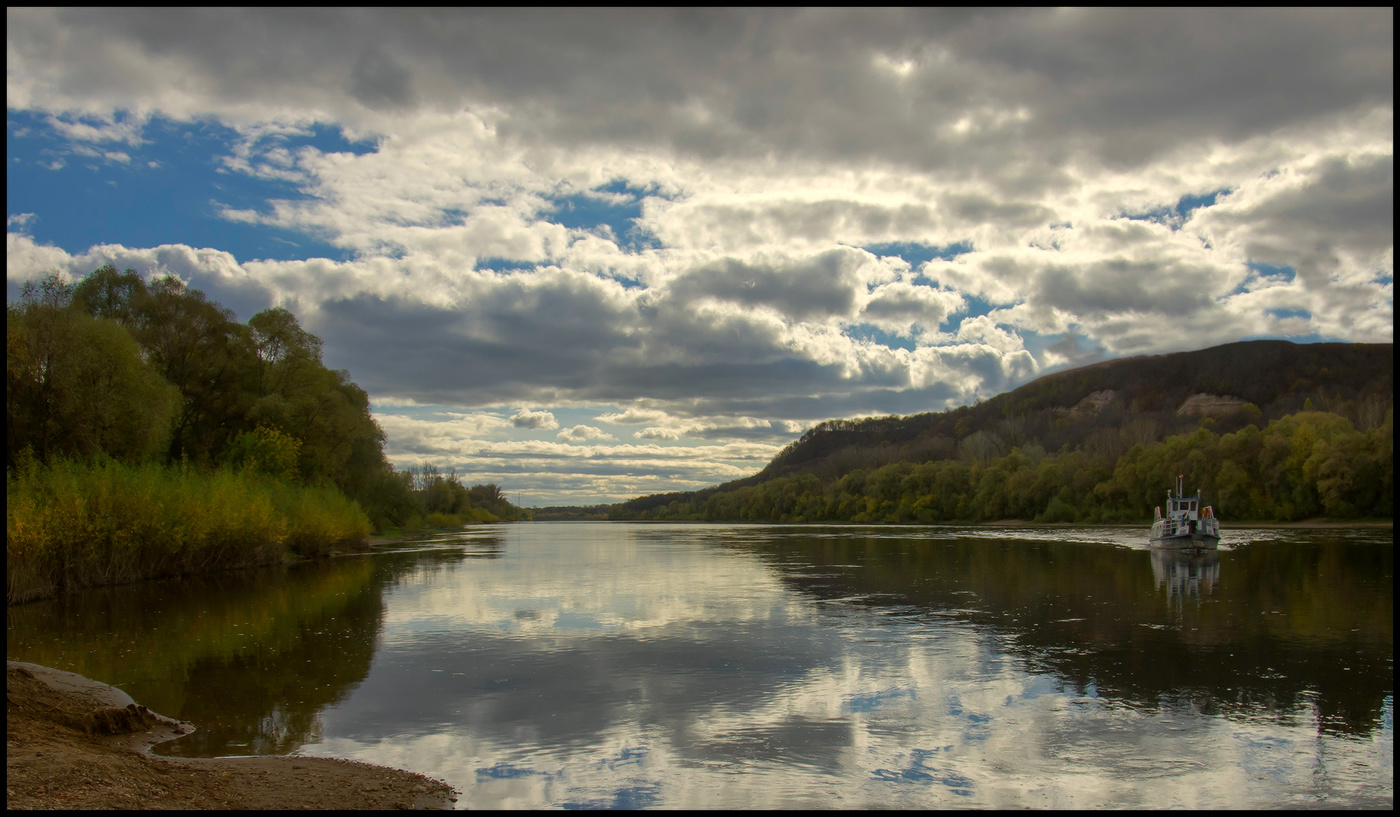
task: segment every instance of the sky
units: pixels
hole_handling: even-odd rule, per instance
[[[109,262],[151,276],[173,274],[245,319],[274,304],[324,340],[324,359],[368,391],[394,465],[455,468],[467,483],[494,481],[522,505],[590,504],[710,485],[752,474],[817,421],[942,410],[986,399],[1055,370],[1105,359],[1192,350],[1250,338],[1393,343],[1393,10],[654,10],[8,9],[7,14],[7,300],[27,281],[54,271],[76,279]]]

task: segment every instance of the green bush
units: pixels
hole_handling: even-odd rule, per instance
[[[427,527],[433,528],[444,529],[458,528],[462,526],[463,522],[462,518],[458,515],[435,512],[429,514],[424,523]]]
[[[7,472],[7,602],[11,604],[79,588],[278,562],[290,555],[317,556],[336,548],[361,543],[369,532],[369,520],[355,503],[332,488],[314,488],[280,483],[246,470],[237,473],[224,469],[203,473],[184,467],[134,466],[103,458],[92,464],[60,459],[47,466],[28,459]]]

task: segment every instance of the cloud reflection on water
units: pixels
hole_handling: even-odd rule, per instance
[[[1328,802],[1378,806],[1391,799],[1392,698],[1383,703],[1383,727],[1367,735],[1327,735],[1307,698],[1221,717],[1198,692],[1101,698],[1098,686],[1057,675],[1054,651],[1035,643],[1036,621],[1000,627],[982,591],[952,590],[969,607],[935,610],[851,590],[880,565],[845,554],[826,565],[772,543],[784,535],[771,527],[518,525],[508,529],[502,559],[456,564],[387,590],[381,645],[370,674],[352,696],[323,713],[324,739],[302,751],[399,765],[443,777],[464,791],[460,804],[475,807],[605,806],[722,807],[1240,807]],[[1101,672],[1117,658],[1092,641],[1078,645]],[[857,551],[882,538],[909,538],[910,530],[864,530]],[[808,530],[800,535],[849,544],[853,532]],[[1049,640],[1075,664],[1073,629]],[[1143,553],[1142,582],[1164,600]]]

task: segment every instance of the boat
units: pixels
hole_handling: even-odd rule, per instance
[[[1165,516],[1161,505],[1155,509],[1155,517],[1151,530],[1150,547],[1171,550],[1216,550],[1220,537],[1219,521],[1211,506],[1202,506],[1200,489],[1195,496],[1185,496],[1182,484],[1184,478],[1179,475],[1175,495],[1168,489]]]

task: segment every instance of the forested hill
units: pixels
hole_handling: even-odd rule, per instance
[[[1017,450],[1039,461],[1047,452],[1078,453],[1112,470],[1134,446],[1155,444],[1203,429],[1218,438],[1249,427],[1266,428],[1271,422],[1305,411],[1327,412],[1350,424],[1354,433],[1384,424],[1393,397],[1393,344],[1299,343],[1265,339],[1229,344],[1199,351],[1113,360],[1052,374],[978,404],[943,412],[852,420],[830,420],[813,427],[754,476],[699,491],[640,497],[615,507],[614,518],[650,517],[666,506],[699,508],[714,496],[801,476],[827,487],[845,476],[895,465],[957,460],[985,467]]]
[[[836,476],[848,469],[837,455],[852,449],[895,446],[901,455],[886,454],[882,460],[920,459],[980,432],[990,436],[993,451],[1034,438],[1049,451],[1081,445],[1097,428],[1117,426],[1134,419],[1153,421],[1156,439],[1195,427],[1201,414],[1216,415],[1216,432],[1227,426],[1243,427],[1241,420],[1266,421],[1302,410],[1310,398],[1317,409],[1370,399],[1389,403],[1393,392],[1393,344],[1297,344],[1277,339],[1228,344],[1198,351],[1106,361],[1049,375],[976,405],[945,412],[858,420],[833,420],[817,425],[778,455],[758,476],[770,478],[804,470]],[[1253,403],[1262,416],[1228,409]]]

